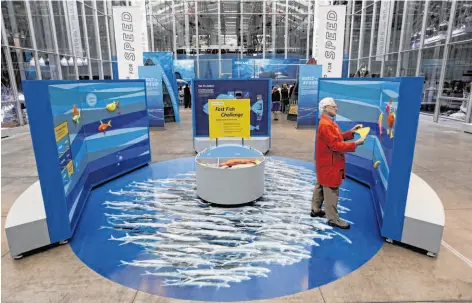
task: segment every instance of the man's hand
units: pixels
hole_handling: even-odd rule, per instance
[[[365,138],[361,138],[355,141],[356,145],[356,146],[363,145],[365,143],[365,139],[367,138],[363,137]]]
[[[355,126],[350,130],[354,132],[359,129],[363,127],[363,125],[361,124],[359,124]]]

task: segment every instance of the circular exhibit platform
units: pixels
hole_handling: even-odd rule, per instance
[[[245,204],[259,199],[264,193],[264,176],[265,158],[262,153],[248,146],[234,145],[220,145],[222,146],[211,147],[204,150],[197,155],[195,159],[196,165],[196,188],[197,196],[207,202],[222,205],[234,205]]]
[[[204,301],[241,301],[265,299],[294,294],[332,282],[352,272],[364,264],[375,255],[383,244],[378,228],[371,195],[368,188],[352,180],[346,180],[341,188],[339,210],[341,217],[352,223],[351,230],[332,229],[324,218],[310,218],[311,198],[316,177],[313,163],[285,158],[271,157],[265,158],[265,193],[260,200],[245,206],[228,208],[202,202],[196,194],[195,158],[191,157],[156,163],[138,170],[107,183],[93,190],[85,207],[71,243],[73,251],[89,267],[104,277],[128,287],[160,296],[180,299]]]

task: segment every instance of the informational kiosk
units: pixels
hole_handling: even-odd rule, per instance
[[[6,233],[11,255],[18,258],[24,253],[51,244],[66,241],[72,237],[89,194],[93,187],[146,164],[151,161],[149,134],[149,123],[146,104],[146,80],[92,81],[52,81],[24,81],[23,85],[26,103],[29,110],[30,127],[39,180],[28,189],[16,200],[6,219]]]
[[[401,78],[379,78],[373,79],[359,78],[339,79],[319,78],[319,100],[328,97],[334,98],[338,107],[336,120],[343,132],[351,129],[354,125],[361,124],[368,129],[362,135],[366,136],[365,144],[357,148],[356,152],[346,154],[346,171],[348,176],[370,186],[374,201],[374,205],[381,233],[389,241],[399,241],[428,251],[430,255],[434,255],[439,251],[444,225],[444,210],[441,202],[433,190],[421,178],[411,173],[423,86],[423,77],[403,77]]]
[[[209,130],[210,138],[216,140],[216,146],[207,148],[199,153],[196,158],[196,172],[197,194],[201,199],[211,203],[226,205],[233,205],[249,203],[258,199],[264,194],[264,173],[265,159],[262,153],[250,147],[232,144],[226,145],[218,145],[219,138],[228,137],[240,138],[243,145],[246,140],[250,139],[250,99],[234,100],[217,99],[208,101],[209,121]]]
[[[193,121],[194,151],[199,152],[211,146],[216,146],[216,138],[210,138],[209,111],[209,100],[219,99],[230,100],[237,102],[242,99],[250,99],[250,113],[249,122],[250,138],[244,140],[244,145],[248,146],[265,153],[271,148],[271,96],[270,92],[271,86],[271,79],[248,79],[244,80],[224,79],[200,79],[192,81],[192,105]],[[242,144],[242,137],[219,137],[218,144]]]

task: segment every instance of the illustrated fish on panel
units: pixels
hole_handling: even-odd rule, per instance
[[[111,120],[108,121],[108,123],[103,123],[100,119],[100,124],[98,128],[98,131],[103,132],[105,136],[106,132],[106,130],[110,127],[112,127],[111,122]]]
[[[74,103],[72,113],[72,121],[75,123],[79,123],[80,119],[80,111],[78,110],[76,105]]]

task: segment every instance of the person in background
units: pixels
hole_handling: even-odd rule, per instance
[[[179,86],[178,90],[179,96],[179,105],[182,106],[184,105],[184,92],[182,86]]]
[[[363,126],[359,124],[355,126],[350,130],[343,133],[338,125],[334,120],[338,109],[334,99],[329,97],[321,100],[319,105],[319,109],[322,114],[320,119],[316,137],[316,146],[315,155],[317,179],[312,200],[312,206],[311,217],[327,217],[329,225],[348,230],[351,226],[340,218],[337,209],[339,194],[339,188],[345,178],[345,152],[355,152],[357,146],[364,144],[365,138],[361,138],[354,142],[344,142],[354,138],[354,132]],[[325,211],[321,209],[323,202],[325,203]]]
[[[191,108],[191,96],[190,89],[188,85],[189,84],[186,84],[184,90],[184,107],[187,108]]]
[[[272,112],[274,116],[274,121],[278,121],[278,113],[281,109],[281,95],[279,90],[277,86],[273,86],[272,89]]]
[[[285,114],[288,108],[289,102],[289,91],[287,85],[288,84],[283,84],[283,87],[281,91],[282,107],[282,112]]]

